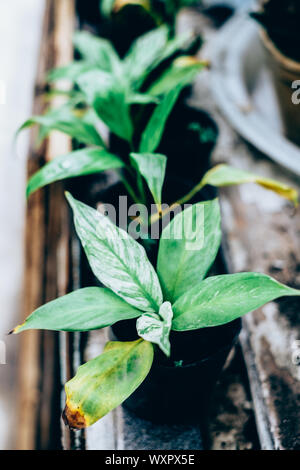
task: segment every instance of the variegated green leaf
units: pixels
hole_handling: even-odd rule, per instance
[[[127,97],[127,103],[132,104],[146,104],[153,103],[158,104],[159,102],[159,98],[143,93],[137,93],[131,92]]]
[[[94,65],[82,60],[80,61],[72,62],[68,65],[56,68],[51,70],[48,74],[47,78],[49,82],[54,82],[60,80],[68,80],[74,83],[80,75],[84,73],[94,69]]]
[[[202,202],[191,206],[175,216],[173,220],[164,228],[160,241],[159,248],[157,268],[157,272],[161,283],[165,299],[173,302],[186,292],[198,285],[205,276],[215,259],[221,242],[220,211],[218,200]]]
[[[143,313],[131,306],[107,288],[93,287],[87,287],[73,292],[47,303],[36,310],[27,318],[25,322],[14,329],[12,333],[17,333],[31,329],[42,329],[60,331],[87,331],[102,328],[113,324],[119,321],[138,317]]]
[[[77,79],[77,83],[85,95],[87,101],[95,110],[100,119],[108,126],[113,133],[126,140],[131,141],[133,131],[133,127],[130,115],[130,106],[126,99],[129,94],[128,84],[118,75],[99,70],[94,70],[83,74]]]
[[[135,41],[124,59],[124,70],[130,81],[137,90],[147,74],[157,62],[168,42],[168,28],[164,25],[141,36]]]
[[[81,55],[83,60],[92,65],[104,71],[117,73],[121,72],[121,61],[112,45],[110,41],[94,35],[86,31],[80,31],[75,33],[74,38],[74,44],[75,48]]]
[[[115,1],[116,0],[100,0],[99,4],[100,6],[100,10],[103,16],[109,17],[111,14],[112,13]]]
[[[34,116],[25,122],[18,131],[19,132],[34,125],[39,125],[42,131],[40,135],[44,138],[48,136],[51,131],[56,130],[66,134],[76,139],[79,143],[84,143],[88,145],[105,146],[105,145],[99,133],[96,128],[96,118],[95,114],[91,109],[87,112],[80,113],[73,110],[67,105],[65,105],[57,109],[50,110],[46,114],[39,116]]]
[[[114,225],[107,216],[76,200],[67,192],[68,200],[74,212],[74,220],[77,233],[80,238],[91,268],[100,281],[133,306],[143,311],[157,312],[163,300],[160,284],[154,269],[147,257],[144,248],[131,237],[128,233]]]
[[[167,158],[166,156],[159,154],[143,154],[131,153],[130,155],[131,159],[134,163],[141,175],[145,178],[154,200],[157,205],[161,205],[162,191],[163,184],[164,182]]]
[[[137,331],[139,335],[144,339],[150,342],[157,344],[164,353],[169,357],[170,355],[171,347],[169,337],[171,329],[172,323],[173,313],[172,308],[170,302],[164,302],[161,306],[158,314],[153,313],[149,312],[144,313],[137,321]]]
[[[148,94],[155,96],[164,94],[170,91],[179,85],[185,86],[193,82],[199,71],[205,68],[206,64],[198,60],[193,57],[178,57],[171,65],[147,90]]]
[[[160,103],[156,107],[142,135],[139,150],[140,153],[154,153],[159,144],[165,127],[165,125],[167,120],[176,102],[182,88],[181,84],[180,86],[176,87],[166,94],[162,99]]]
[[[28,182],[26,191],[27,197],[38,189],[56,181],[101,172],[105,170],[120,168],[125,165],[118,157],[110,153],[105,148],[85,148],[85,149],[74,151],[68,154],[57,157],[45,165],[30,178]]]
[[[135,391],[147,376],[151,368],[153,360],[153,348],[152,344],[140,339],[132,342],[111,342],[106,345],[103,353],[99,356],[80,366],[75,377],[68,382],[65,387],[66,393],[66,406],[64,412],[64,417],[65,421],[70,427],[78,429],[84,428],[91,425],[104,416],[110,411],[119,405]]]
[[[300,296],[300,291],[281,284],[267,275],[258,273],[239,273],[237,274],[216,276],[207,278],[192,289],[183,294],[175,303],[173,307],[174,316],[173,320],[172,329],[182,331],[221,325],[229,322],[243,315],[260,307],[266,303],[283,296]]]

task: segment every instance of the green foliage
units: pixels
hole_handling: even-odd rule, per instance
[[[98,116],[109,128],[113,133],[126,140],[131,142],[133,131],[133,127],[130,115],[130,107],[127,101],[128,88],[126,83],[116,75],[111,73],[99,70],[93,70],[82,74],[77,80],[78,85],[85,95],[88,103],[94,109]]]
[[[98,173],[110,169],[116,169],[124,166],[123,162],[116,156],[110,153],[105,148],[97,148],[93,147],[75,151],[68,153],[68,154],[57,157],[45,165],[30,178],[28,182],[26,192],[28,197],[38,189],[43,187],[53,182],[69,178]]]
[[[92,110],[87,110],[77,111],[73,109],[68,105],[65,105],[59,108],[50,110],[43,115],[39,116],[34,116],[28,120],[19,128],[18,133],[37,124],[40,128],[39,140],[41,141],[49,135],[51,131],[55,130],[64,133],[77,140],[77,142],[89,145],[105,146],[103,141],[97,129],[96,128],[97,118],[95,114]]]
[[[147,312],[138,318],[137,323],[137,331],[140,337],[152,343],[158,344],[162,351],[168,356],[170,356],[171,348],[169,337],[172,324],[173,313],[172,308],[170,302],[164,302],[161,306],[159,310],[159,315],[151,312]]]
[[[96,277],[104,284],[125,300],[131,305],[144,311],[156,312],[163,301],[161,289],[155,270],[147,258],[144,248],[133,239],[129,234],[112,223],[108,217],[76,200],[70,194],[66,195],[73,210],[76,230],[81,241],[91,267]]]
[[[297,191],[289,186],[274,180],[257,175],[225,164],[221,164],[209,170],[203,178],[201,184],[202,187],[206,185],[212,185],[218,187],[222,187],[242,184],[247,183],[255,183],[284,197],[292,202],[297,206],[298,204],[298,195]]]
[[[161,101],[156,107],[152,114],[146,127],[142,135],[139,150],[140,153],[153,153],[157,148],[161,140],[162,136],[165,126],[167,120],[175,104],[182,89],[182,85],[180,85],[170,91],[163,97]]]
[[[120,59],[117,53],[109,41],[99,38],[87,32],[77,32],[74,37],[74,44],[81,56],[80,60],[50,72],[49,77],[50,81],[65,79],[75,82],[79,79],[82,74],[88,71],[102,71],[117,76],[127,83],[128,87],[133,92],[138,92],[146,79],[153,70],[163,62],[187,50],[195,40],[193,34],[187,33],[173,39],[169,38],[169,31],[167,27],[163,25],[141,36],[134,41],[130,49],[124,59]],[[187,58],[186,71],[188,73],[190,67],[200,62],[193,58]],[[163,72],[166,77],[169,71],[173,76],[173,61],[169,65],[165,67]],[[179,68],[184,68],[183,64],[178,63],[178,59],[174,63]]]
[[[288,287],[278,282],[266,275],[258,273],[248,273],[247,272],[228,275],[224,275],[209,277],[197,286],[186,292],[173,304],[174,318],[172,326],[174,330],[184,331],[207,327],[222,325],[242,316],[247,313],[260,307],[266,303],[276,299],[282,296],[300,296],[300,291]]]
[[[85,31],[76,32],[74,36],[74,44],[75,48],[80,54],[82,61],[95,67],[107,72],[114,73],[112,72],[118,73],[121,68],[121,61],[110,41],[91,34]]]
[[[160,241],[157,267],[157,271],[163,290],[164,298],[172,303],[176,301],[179,297],[192,288],[198,286],[200,281],[204,278],[214,261],[220,245],[221,239],[220,214],[219,202],[216,200],[195,204],[177,215],[163,230]]]
[[[109,289],[96,287],[89,287],[80,289],[47,303],[36,310],[30,315],[24,323],[16,328],[13,332],[18,333],[30,329],[43,329],[59,331],[88,331],[103,328],[125,319],[136,318],[142,313],[130,305],[115,294]]]
[[[70,93],[57,89],[51,90],[50,95],[60,94],[65,96],[68,101],[59,108],[51,109],[41,116],[34,116],[23,124],[19,131],[35,125],[39,125],[39,143],[49,135],[52,130],[63,132],[80,144],[106,148],[99,131],[100,123],[104,122],[112,133],[127,141],[131,150],[143,154],[152,154],[159,144],[168,118],[183,86],[189,81],[182,76],[182,83],[174,77],[168,83],[168,69],[173,77],[173,66],[165,67],[162,83],[159,78],[154,95],[140,90],[142,85],[154,68],[172,57],[191,44],[194,38],[188,34],[170,40],[167,26],[162,26],[145,34],[136,40],[123,60],[120,59],[110,42],[86,32],[77,32],[74,37],[74,44],[81,58],[78,62],[74,62],[66,66],[51,72],[49,76],[50,80],[71,80],[76,86]],[[82,152],[73,152],[68,155],[58,157],[57,161],[48,164],[32,177],[28,184],[27,195],[50,183],[75,176],[85,175],[126,166],[104,150],[100,152],[88,149]],[[159,170],[160,174],[150,175],[150,169],[146,171],[147,175],[141,173],[139,166],[134,161],[134,169],[125,167],[129,174],[137,173],[138,188],[134,188],[134,182],[124,176],[123,181],[131,197],[137,202],[146,202],[140,178],[145,177],[155,200],[158,206],[161,202],[161,189],[165,170],[163,161],[159,160],[160,166],[152,166],[153,173]],[[155,104],[154,110],[141,136],[134,135],[134,117],[131,112],[133,105],[144,106],[150,103]]]
[[[176,87],[180,85],[182,87],[188,85],[193,82],[197,75],[207,64],[196,59],[192,57],[180,57],[171,64],[171,66],[147,89],[147,93],[153,96],[161,95],[167,93]]]

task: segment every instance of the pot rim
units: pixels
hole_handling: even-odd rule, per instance
[[[277,47],[271,39],[267,32],[263,29],[260,29],[260,36],[265,47],[268,51],[275,59],[280,65],[280,66],[289,71],[295,73],[300,73],[300,62],[298,62],[284,55]]]

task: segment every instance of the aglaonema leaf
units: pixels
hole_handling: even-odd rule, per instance
[[[214,261],[220,245],[221,240],[220,211],[218,200],[214,200],[195,204],[176,215],[172,221],[164,228],[160,240],[157,267],[157,271],[163,291],[165,299],[174,302],[183,294],[199,284],[199,283],[205,276]]]
[[[143,93],[137,93],[131,92],[127,97],[127,103],[132,104],[146,104],[153,103],[158,104],[159,102],[159,98]]]
[[[230,166],[225,164],[220,164],[208,171],[204,176],[201,182],[201,186],[212,185],[218,187],[236,185],[244,183],[255,183],[269,190],[273,191],[283,197],[291,201],[296,205],[298,205],[298,194],[296,190],[289,186],[272,179],[267,178],[239,169]]]
[[[169,33],[166,26],[162,26],[152,31],[146,33],[135,41],[124,60],[124,71],[132,85],[134,89],[139,89],[150,72],[162,62],[177,52],[191,45],[195,38],[190,32],[177,36],[173,39],[168,39]]]
[[[166,71],[151,85],[147,90],[147,94],[155,96],[164,94],[170,91],[179,85],[185,86],[193,82],[199,71],[205,68],[206,64],[198,60],[193,57],[180,57],[174,61]]]
[[[103,353],[99,356],[80,366],[75,377],[68,382],[65,387],[66,393],[66,406],[64,412],[64,418],[66,423],[72,428],[80,429],[90,426],[120,404],[136,390],[149,373],[153,360],[153,348],[152,344],[140,339],[132,342],[111,342],[106,345]]]
[[[79,142],[84,143],[88,145],[105,146],[103,141],[95,126],[96,124],[96,117],[92,111],[84,112],[80,114],[71,109],[67,104],[57,109],[54,109],[41,116],[34,116],[28,120],[20,127],[19,132],[34,125],[40,125],[42,132],[40,135],[44,138],[48,136],[51,131],[56,130],[64,133],[75,139]]]
[[[166,167],[167,157],[163,155],[159,154],[143,154],[131,153],[130,155],[131,159],[136,167],[140,173],[145,179],[147,183],[154,200],[157,205],[161,206],[162,193],[162,189],[164,181]]]
[[[73,82],[75,82],[80,75],[94,69],[95,66],[85,61],[81,60],[79,61],[75,61],[65,66],[60,67],[53,69],[48,73],[47,80],[50,82],[54,82],[60,80],[67,80]]]
[[[206,327],[211,327],[221,325],[229,322],[241,316],[262,306],[266,303],[283,296],[300,296],[300,291],[281,284],[272,278],[264,274],[256,273],[236,273],[238,274],[222,275],[207,278],[196,286],[179,297],[173,306],[174,315],[172,329],[180,331],[191,330]]]
[[[163,300],[160,284],[154,269],[147,257],[144,248],[132,238],[129,234],[112,223],[108,217],[103,215],[98,211],[74,199],[68,192],[67,197],[74,213],[74,220],[77,233],[80,238],[91,268],[95,275],[100,281],[133,306],[143,311],[157,312]]]
[[[168,41],[168,28],[164,25],[141,36],[135,41],[124,59],[124,70],[134,88],[138,88],[144,79],[146,74],[152,69],[159,59]]]
[[[170,91],[163,97],[161,101],[156,107],[152,114],[146,127],[142,135],[139,150],[140,153],[154,153],[159,144],[165,127],[165,125],[167,120],[176,102],[182,88],[181,84]]]
[[[69,178],[92,174],[104,171],[104,170],[120,168],[125,165],[120,158],[110,153],[106,149],[98,147],[100,148],[87,148],[80,150],[74,151],[68,154],[57,157],[45,165],[30,178],[28,182],[26,191],[27,197],[37,190],[53,182]]]
[[[12,333],[17,333],[31,329],[42,329],[60,331],[87,331],[102,328],[113,324],[119,321],[138,317],[143,313],[127,303],[107,288],[93,287],[87,287],[73,292],[49,302],[35,310],[26,320],[25,322],[14,329]]]
[[[114,133],[127,141],[131,141],[133,131],[133,127],[130,115],[130,105],[127,100],[127,96],[129,93],[128,84],[118,75],[99,70],[93,70],[79,76],[77,80],[78,85],[85,95],[88,103],[93,107],[99,117],[110,129]]]
[[[158,314],[147,312],[138,318],[137,323],[137,331],[139,335],[144,339],[152,343],[157,344],[164,353],[169,357],[170,355],[171,347],[169,337],[171,329],[172,323],[173,313],[172,308],[170,302],[164,302],[161,306]]]
[[[96,36],[86,31],[80,31],[75,33],[73,42],[75,47],[82,57],[83,60],[92,65],[102,70],[109,72],[114,72],[116,73],[121,72],[121,61],[112,45],[110,41]]]

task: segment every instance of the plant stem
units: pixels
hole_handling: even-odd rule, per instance
[[[126,176],[122,176],[122,181],[128,193],[135,203],[139,204],[140,202],[140,201],[138,197],[135,193],[133,189],[130,184],[125,177]]]
[[[138,189],[141,199],[142,203],[145,204],[146,204],[146,196],[143,181],[142,176],[138,170],[137,171],[137,185]]]
[[[168,208],[162,211],[159,211],[152,216],[151,216],[150,220],[150,224],[154,223],[158,220],[163,217],[167,214],[173,209],[179,205],[185,204],[187,202],[199,192],[205,185],[202,181],[194,187],[191,191],[181,198],[175,202],[171,204]]]

